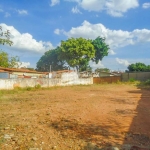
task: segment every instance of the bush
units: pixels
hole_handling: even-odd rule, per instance
[[[129,81],[130,82],[135,82],[135,79],[134,78],[130,78]]]
[[[145,83],[146,85],[150,85],[150,79],[148,79]]]
[[[26,87],[27,92],[28,91],[31,91],[32,89],[32,87]]]
[[[38,83],[36,86],[35,84],[35,89],[40,89],[41,87],[40,83],[39,85]]]

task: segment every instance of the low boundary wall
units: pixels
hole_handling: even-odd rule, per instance
[[[111,76],[107,77],[94,77],[93,79],[93,83],[97,84],[104,83],[114,83],[120,81],[121,81],[121,76]]]
[[[131,79],[142,81],[146,81],[146,80],[150,79],[150,72],[131,72],[127,73],[122,73],[122,81],[127,81]]]
[[[0,79],[0,89],[14,89],[16,87],[23,87],[21,88],[28,87],[35,87],[37,85],[41,85],[41,87],[46,87],[59,86],[76,85],[84,85],[93,84],[93,78],[80,78],[75,80],[65,81],[61,79],[49,79],[41,78],[35,79],[25,78],[22,78],[18,79]]]

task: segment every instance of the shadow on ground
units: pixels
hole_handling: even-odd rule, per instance
[[[61,133],[61,135],[65,138],[69,138],[70,135],[70,138],[75,138],[84,140],[87,144],[82,150],[99,150],[99,147],[110,147],[111,145],[111,143],[107,142],[104,140],[102,139],[109,139],[112,137],[119,138],[119,136],[115,131],[113,132],[112,133],[111,126],[109,126],[95,125],[89,122],[85,124],[79,123],[77,122],[79,121],[72,119],[74,120],[68,119],[62,119],[59,121],[54,122],[50,125],[54,128]],[[68,134],[69,133],[71,134]]]
[[[83,140],[87,143],[82,150],[94,150],[107,149],[116,150],[120,149],[129,150],[150,150],[150,88],[139,88],[139,90],[131,91],[129,91],[129,96],[131,92],[135,97],[140,94],[141,96],[136,109],[136,115],[133,119],[131,125],[130,125],[128,133],[126,133],[124,140],[122,145],[118,145],[117,142],[112,145],[112,144],[103,140],[104,139],[108,139],[114,138],[119,140],[120,136],[116,132],[112,130],[111,125],[109,126],[96,125],[91,122],[84,124],[74,119],[67,119],[63,118],[58,121],[54,122],[49,126],[51,126],[61,133],[62,137],[66,137],[70,136],[70,138],[71,138],[75,137]],[[117,125],[117,121],[115,124]],[[69,135],[66,133],[70,133]]]
[[[132,91],[130,91],[128,92],[134,94],[134,96],[141,94],[141,97],[139,101],[135,111],[136,111],[136,115],[133,119],[131,124],[127,135],[124,140],[124,144],[127,144],[132,146],[131,149],[136,150],[144,150],[148,149],[150,150],[150,88],[146,88],[138,87],[139,90],[137,91],[138,90]]]

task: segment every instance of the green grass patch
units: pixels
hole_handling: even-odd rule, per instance
[[[145,80],[145,85],[149,85],[150,87],[150,80],[149,78],[146,82]]]

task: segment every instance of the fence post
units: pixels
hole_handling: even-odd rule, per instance
[[[122,73],[120,79],[122,83],[123,77],[123,73]]]
[[[129,71],[128,73],[128,81],[129,79]]]

